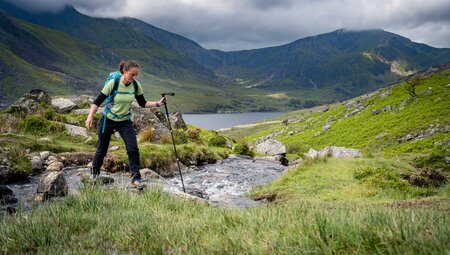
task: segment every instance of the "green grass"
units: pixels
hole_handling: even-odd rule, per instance
[[[447,199],[450,195],[450,190],[448,185],[444,185],[435,187],[422,187],[414,186],[401,176],[416,174],[421,170],[413,168],[410,157],[399,157],[389,159],[381,158],[341,159],[330,158],[323,161],[317,161],[307,160],[298,166],[289,170],[287,174],[266,186],[254,189],[252,196],[256,198],[276,197],[278,201],[283,201],[291,203],[287,201],[309,201],[313,202],[322,201],[329,201],[363,203],[368,203],[391,202],[398,200],[417,199]]]
[[[358,206],[350,204],[338,204],[302,202],[276,206],[270,206],[245,210],[229,210],[211,207],[174,198],[158,190],[148,190],[142,196],[116,189],[86,188],[77,197],[71,196],[63,201],[50,204],[44,208],[38,208],[26,214],[20,214],[0,221],[0,254],[38,253],[43,254],[79,253],[98,254],[106,253],[125,254],[347,254],[444,254],[448,252],[449,224],[450,218],[446,212],[437,208],[409,208],[386,206]]]

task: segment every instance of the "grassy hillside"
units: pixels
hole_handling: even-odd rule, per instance
[[[294,158],[300,156],[311,148],[319,150],[327,146],[340,146],[361,149],[368,154],[379,154],[390,156],[401,153],[429,153],[433,151],[448,150],[444,142],[449,139],[450,113],[450,86],[450,70],[446,70],[420,78],[420,84],[414,89],[418,97],[412,97],[408,91],[409,85],[405,82],[398,83],[369,94],[345,102],[318,107],[309,110],[293,111],[277,118],[285,121],[286,125],[280,123],[276,128],[271,124],[265,129],[260,124],[258,133],[251,129],[234,129],[224,132],[225,135],[236,138],[246,136],[246,140],[253,141],[270,133],[275,133],[277,139],[285,143],[289,153]]]

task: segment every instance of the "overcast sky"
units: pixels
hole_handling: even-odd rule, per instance
[[[80,12],[93,17],[131,17],[139,19],[158,27],[186,37],[195,41],[205,48],[210,49],[219,49],[224,51],[250,49],[281,45],[306,37],[329,32],[342,28],[357,30],[378,28],[404,36],[416,42],[424,43],[434,47],[443,48],[450,48],[450,0],[38,0],[7,0],[17,5],[37,11],[50,11],[55,12],[62,9],[66,5],[72,5]]]

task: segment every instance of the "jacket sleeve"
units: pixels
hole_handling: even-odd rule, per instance
[[[101,92],[95,100],[94,103],[95,105],[99,106],[104,102],[107,97],[107,95],[106,95]]]

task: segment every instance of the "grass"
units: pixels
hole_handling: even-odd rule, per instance
[[[392,254],[444,254],[448,252],[448,239],[450,231],[449,217],[446,211],[433,208],[423,209],[386,206],[358,206],[350,204],[337,204],[301,202],[275,206],[269,206],[245,210],[228,210],[206,206],[174,198],[156,189],[146,191],[142,196],[116,189],[94,188],[84,188],[79,196],[69,198],[32,211],[27,214],[20,214],[0,221],[0,254],[38,253],[43,254],[79,253],[98,254],[106,253],[123,254],[254,254],[365,254],[371,253]]]
[[[330,201],[359,203],[392,202],[396,200],[421,199],[444,199],[450,195],[450,190],[448,185],[444,185],[435,187],[424,187],[414,186],[402,177],[407,175],[411,175],[421,171],[411,166],[411,158],[407,157],[399,157],[395,158],[376,158],[342,159],[329,158],[322,162],[313,162],[307,160],[299,166],[291,169],[284,175],[272,183],[264,187],[256,188],[252,193],[252,197],[257,198],[277,197],[277,201],[309,201],[313,202],[322,201]]]

